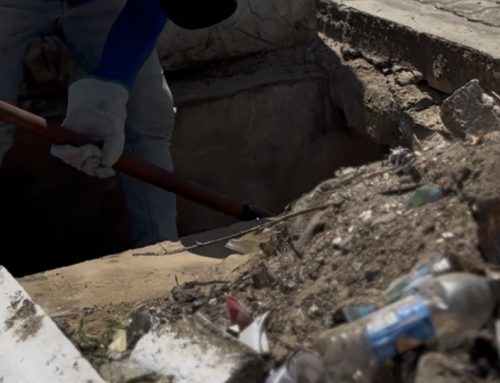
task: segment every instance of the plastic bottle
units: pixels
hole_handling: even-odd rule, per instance
[[[324,332],[313,344],[313,348],[322,358],[326,373],[322,381],[335,383],[344,382],[369,382],[378,369],[397,355],[425,344],[443,341],[468,330],[481,328],[491,316],[495,305],[495,301],[488,282],[485,278],[467,273],[451,273],[435,277],[419,285],[413,294],[360,319]]]
[[[321,357],[316,353],[310,350],[304,349],[298,349],[287,361],[287,362],[278,369],[272,372],[265,383],[329,383],[329,381],[325,379],[327,373],[326,368]]]

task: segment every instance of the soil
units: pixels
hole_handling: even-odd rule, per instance
[[[409,271],[418,260],[435,253],[440,253],[449,258],[454,269],[483,274],[488,266],[479,249],[484,245],[476,212],[479,205],[500,195],[499,171],[495,163],[500,153],[499,136],[488,135],[480,145],[447,142],[437,135],[429,139],[410,162],[399,167],[387,161],[339,171],[337,177],[322,184],[289,206],[289,213],[327,204],[326,208],[285,221],[275,228],[273,240],[265,245],[261,254],[254,256],[233,282],[223,285],[204,287],[185,285],[186,290],[197,297],[196,304],[178,297],[178,290],[167,300],[165,314],[170,318],[180,318],[187,313],[200,311],[217,323],[225,317],[224,294],[230,292],[250,306],[256,315],[271,310],[271,319],[267,328],[271,340],[273,358],[278,361],[296,348],[302,346],[321,331],[337,325],[337,311],[347,304],[382,303],[382,293],[392,280]],[[416,189],[429,185],[439,186],[444,195],[441,199],[420,207],[408,209],[406,204]],[[466,370],[468,381],[484,381],[497,376],[495,368],[484,370],[484,365],[471,364]],[[455,353],[468,353],[479,334],[469,335]],[[406,381],[399,375],[394,377],[392,381]]]

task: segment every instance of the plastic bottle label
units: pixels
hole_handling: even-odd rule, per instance
[[[415,348],[425,343],[435,339],[435,332],[431,321],[429,309],[425,300],[413,297],[409,297],[408,302],[390,311],[383,311],[374,315],[371,321],[367,324],[365,334],[379,362],[383,364],[386,361],[401,353]]]

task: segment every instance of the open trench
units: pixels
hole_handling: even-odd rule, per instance
[[[305,61],[306,47],[301,47],[256,57],[249,57],[199,68],[166,73],[178,110],[172,148],[176,172],[181,175],[236,200],[248,202],[279,214],[289,203],[333,175],[338,168],[358,165],[380,159],[388,151],[386,146],[378,144],[354,130],[350,125],[344,109],[335,101],[343,97],[340,89],[334,89],[325,70],[313,60]],[[119,252],[129,248],[129,224],[118,179],[96,180],[73,171],[50,156],[48,144],[24,132],[17,131],[15,145],[7,157],[0,174],[0,209],[4,222],[1,234],[1,261],[15,276],[27,275]],[[178,228],[181,236],[231,224],[235,220],[178,198]],[[29,104],[33,110],[41,113],[65,98],[60,89],[44,96],[43,92],[36,94],[36,101]],[[50,120],[57,125],[61,120],[60,111]],[[357,89],[356,76],[352,76],[353,83],[346,85]],[[331,92],[337,92],[333,100]]]

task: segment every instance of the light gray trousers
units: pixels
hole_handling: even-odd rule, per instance
[[[35,37],[45,35],[59,35],[63,40],[83,67],[90,71],[97,66],[109,30],[127,0],[0,0],[0,99],[13,103],[17,103],[23,74],[23,58],[29,43]],[[126,152],[168,170],[172,170],[172,162],[170,152],[170,142],[174,126],[174,109],[172,96],[164,77],[157,53],[155,51],[141,69],[130,91],[130,97],[127,105],[126,136]],[[132,222],[133,246],[142,246],[164,240],[177,238],[175,200],[175,196],[160,189],[146,184],[130,177],[122,175],[126,200]],[[0,163],[12,144],[12,127],[0,124]]]

